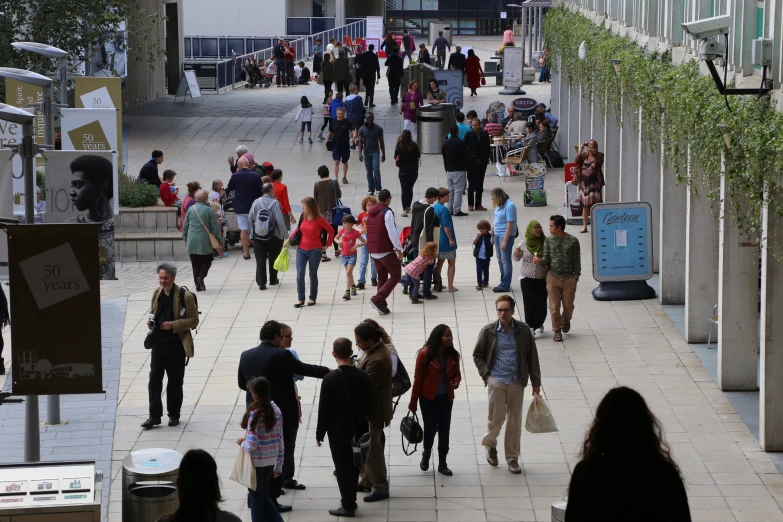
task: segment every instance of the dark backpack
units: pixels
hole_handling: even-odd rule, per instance
[[[180,300],[181,308],[184,309],[186,308],[185,297],[186,292],[191,294],[194,300],[199,316],[202,312],[198,308],[198,303],[197,294],[190,292],[189,288],[185,286],[180,286]],[[193,328],[193,330],[197,330],[197,328]]]

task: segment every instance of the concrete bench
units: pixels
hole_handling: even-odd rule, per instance
[[[136,208],[121,207],[119,215],[115,217],[115,246],[118,261],[176,261],[189,259],[181,233],[177,226],[177,209],[173,207],[157,206]]]

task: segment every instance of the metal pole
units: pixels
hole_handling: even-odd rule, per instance
[[[543,8],[539,6],[538,11],[537,37],[537,50],[543,50],[543,37],[542,32],[543,12]]]
[[[44,119],[44,123],[45,135],[44,133],[45,144],[53,146],[54,144],[54,130],[52,118],[53,113],[52,106],[53,88],[51,82],[45,87],[43,89],[43,102],[41,108],[41,112]]]
[[[528,33],[529,42],[528,43],[527,54],[528,58],[527,60],[528,64],[531,64],[532,60],[533,36],[533,33],[535,25],[534,21],[535,19],[535,9],[530,7],[529,11],[530,17],[529,21],[530,25]]]
[[[527,21],[528,7],[522,7],[521,10],[521,45],[523,49],[523,62],[524,60],[525,48],[526,44],[527,26]]]

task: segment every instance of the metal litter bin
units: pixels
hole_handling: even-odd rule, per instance
[[[566,510],[567,502],[562,500],[553,502],[551,506],[551,522],[565,522],[565,514]]]
[[[419,82],[419,89],[422,93],[426,101],[426,99],[430,80],[434,79],[434,72],[438,70],[437,68],[425,63],[420,64],[418,80]]]
[[[455,124],[455,106],[452,104],[443,104],[420,107],[417,113],[417,122],[418,144],[422,154],[441,154],[444,140],[449,132],[449,128]]]
[[[180,463],[183,455],[179,452],[170,449],[158,448],[150,448],[132,452],[123,459],[122,470],[122,522],[155,522],[164,515],[172,513],[179,507],[176,484]]]

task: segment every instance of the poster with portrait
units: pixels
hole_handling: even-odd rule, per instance
[[[100,223],[99,240],[100,278],[104,280],[115,280],[115,248],[114,244],[115,188],[117,184],[117,171],[115,167],[115,160],[111,151],[47,151],[46,156],[46,179],[47,223]]]

